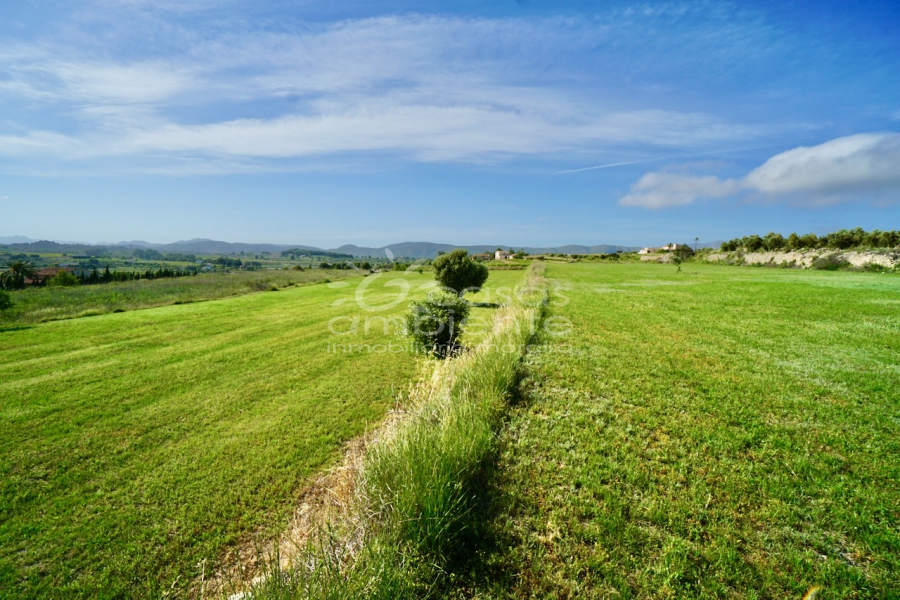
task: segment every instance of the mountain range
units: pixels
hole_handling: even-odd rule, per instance
[[[303,245],[233,243],[207,239],[194,239],[165,244],[152,243],[142,240],[123,241],[114,243],[81,244],[43,240],[36,241],[22,236],[0,237],[0,243],[9,249],[18,251],[83,253],[105,247],[118,248],[126,247],[154,249],[161,252],[203,254],[233,254],[243,252],[252,254],[266,252],[277,253],[289,249],[338,252],[359,257],[398,257],[415,259],[434,258],[441,252],[448,252],[457,248],[467,249],[471,253],[493,252],[498,248],[519,250],[523,249],[530,254],[551,253],[576,254],[601,254],[637,250],[637,247],[610,245],[570,245],[555,247],[539,247],[499,245],[460,245],[426,242],[406,242],[380,247],[362,247],[348,244],[332,250]]]
[[[85,244],[32,239],[22,236],[0,236],[0,244],[10,250],[25,252],[60,252],[76,254],[90,254],[99,252],[106,248],[121,249],[125,247],[153,249],[165,253],[216,254],[237,254],[241,252],[252,254],[265,252],[278,253],[290,249],[337,252],[359,257],[391,257],[415,259],[427,259],[436,257],[439,252],[448,252],[457,248],[467,249],[471,253],[494,252],[497,248],[523,250],[530,254],[556,253],[561,254],[604,254],[639,250],[640,247],[602,244],[590,246],[582,245],[568,245],[552,247],[513,246],[488,244],[484,245],[461,245],[427,242],[406,242],[379,247],[363,247],[350,244],[331,249],[326,249],[300,244],[235,243],[206,239],[194,239],[165,244],[152,243],[142,240],[121,241],[113,243]],[[699,245],[703,248],[719,246],[720,242],[708,242]]]
[[[524,250],[530,254],[556,253],[569,254],[601,254],[614,253],[618,251],[628,251],[637,250],[637,247],[606,245],[585,246],[581,245],[569,245],[557,247],[524,247],[504,245],[457,245],[426,242],[406,242],[377,248],[373,247],[361,247],[353,245],[344,245],[332,251],[361,256],[368,256],[379,257],[388,256],[388,250],[395,256],[415,259],[436,257],[439,252],[448,252],[458,248],[465,248],[471,253],[492,253],[499,248],[506,249]]]
[[[0,244],[9,244],[26,243],[30,243],[36,241],[30,238],[25,237],[16,235],[17,236],[0,236]]]

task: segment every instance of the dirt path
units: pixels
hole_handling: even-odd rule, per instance
[[[356,517],[350,513],[355,503],[356,487],[367,447],[378,440],[384,432],[394,428],[408,413],[397,406],[388,413],[378,427],[344,444],[340,461],[328,470],[313,477],[298,497],[292,516],[281,534],[273,538],[263,539],[261,531],[248,535],[246,540],[228,550],[212,573],[200,577],[191,585],[190,598],[197,599],[232,598],[236,600],[245,596],[243,592],[254,582],[259,581],[276,559],[282,568],[289,568],[300,555],[310,539],[328,522],[348,524]]]

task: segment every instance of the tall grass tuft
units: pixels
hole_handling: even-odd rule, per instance
[[[467,540],[479,533],[483,516],[479,511],[485,467],[495,448],[496,434],[511,390],[515,384],[520,360],[543,309],[542,299],[531,305],[519,300],[499,309],[492,332],[480,345],[454,360],[435,361],[431,378],[418,386],[413,414],[370,446],[358,478],[355,517],[321,532],[288,568],[274,562],[266,577],[247,592],[248,597],[266,599],[311,598],[317,599],[382,598],[387,599],[427,597],[441,586],[456,561],[464,556]],[[526,285],[530,288],[543,287],[543,265],[537,262],[529,268]]]

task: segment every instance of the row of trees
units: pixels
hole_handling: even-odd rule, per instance
[[[7,270],[0,274],[0,289],[11,290],[23,289],[28,281],[39,285],[43,283],[54,286],[88,285],[130,281],[191,276],[198,274],[195,269],[176,269],[164,267],[155,270],[151,269],[144,271],[110,271],[108,264],[102,272],[95,268],[88,271],[83,270],[77,273],[63,270],[45,282],[40,280],[38,271],[33,264],[27,261],[11,261],[7,263]]]
[[[765,236],[753,235],[733,239],[722,243],[721,250],[726,251],[746,250],[750,252],[761,251],[795,250],[808,249],[838,249],[843,250],[857,248],[894,248],[900,246],[900,231],[893,230],[889,231],[874,230],[867,232],[860,228],[849,230],[844,229],[821,236],[811,233],[803,235],[792,233],[786,237],[779,233],[771,232]]]
[[[372,270],[372,264],[367,261],[358,261],[353,263],[345,262],[341,262],[331,263],[323,262],[319,264],[319,268],[324,269],[347,270],[355,268],[363,270]]]
[[[220,256],[210,262],[213,264],[219,265],[228,268],[241,268],[243,265],[242,259],[238,258],[233,259],[224,256]]]
[[[300,256],[306,256],[310,257],[315,256],[342,259],[352,259],[355,257],[350,254],[328,251],[301,249],[293,248],[281,252],[281,256],[284,257],[296,258]]]
[[[154,249],[146,248],[139,248],[132,251],[132,255],[136,258],[144,260],[155,260],[175,262],[196,262],[197,258],[195,254],[171,253],[162,253]]]
[[[196,269],[174,269],[166,267],[160,268],[155,270],[149,269],[145,271],[111,271],[108,266],[101,273],[97,269],[93,269],[88,273],[83,271],[75,275],[79,280],[79,283],[86,285],[110,283],[115,282],[137,281],[143,279],[148,280],[192,276],[197,275]]]

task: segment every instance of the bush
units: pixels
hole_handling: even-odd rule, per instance
[[[445,291],[431,291],[424,301],[411,303],[410,311],[406,319],[406,333],[413,338],[422,351],[428,352],[437,357],[447,357],[459,351],[457,342],[463,330],[470,308],[469,304],[455,294]]]
[[[13,304],[9,294],[5,291],[0,288],[0,311],[5,310],[11,308]]]
[[[72,273],[68,271],[60,271],[59,273],[48,281],[46,285],[53,287],[68,287],[80,285],[80,280]]]
[[[812,268],[819,270],[837,270],[849,267],[850,263],[837,253],[833,253],[817,257],[812,263]]]
[[[435,278],[444,287],[457,293],[460,297],[468,290],[480,288],[488,278],[489,272],[486,266],[471,259],[468,255],[468,251],[464,249],[456,249],[449,253],[437,257],[433,263]]]

